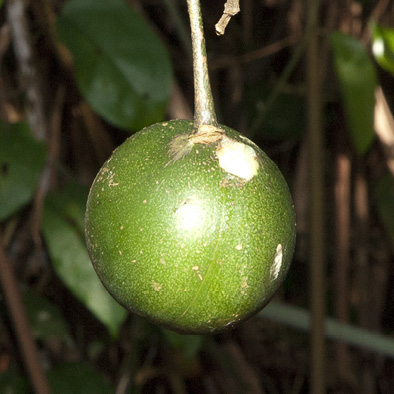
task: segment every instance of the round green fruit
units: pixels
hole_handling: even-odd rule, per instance
[[[86,210],[86,236],[89,253],[96,271],[104,285],[114,298],[127,309],[175,331],[192,334],[216,332],[235,325],[256,313],[267,304],[284,279],[289,267],[295,244],[295,217],[290,194],[286,182],[276,166],[261,149],[241,134],[225,126],[203,126],[196,135],[192,121],[175,120],[152,125],[135,134],[117,148],[98,173],[91,188]]]

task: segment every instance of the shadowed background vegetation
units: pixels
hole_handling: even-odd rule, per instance
[[[214,336],[182,336],[150,324],[124,310],[106,293],[91,266],[84,241],[84,215],[87,193],[97,171],[116,146],[142,127],[167,119],[191,119],[193,115],[193,79],[189,23],[185,0],[0,0],[0,356],[0,393],[76,394],[183,393],[267,394],[286,393],[392,393],[394,389],[394,267],[394,4],[388,0],[240,0],[241,13],[232,18],[223,37],[216,36],[214,27],[224,11],[224,1],[202,1],[211,82],[219,122],[235,129],[254,140],[279,166],[290,186],[297,215],[297,246],[290,273],[270,306],[235,330]]]

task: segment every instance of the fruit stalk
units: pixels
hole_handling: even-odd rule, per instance
[[[193,55],[193,71],[194,75],[195,105],[194,124],[196,136],[203,131],[202,126],[208,125],[211,126],[217,126],[217,122],[208,71],[206,50],[201,11],[200,2],[199,0],[187,0],[188,10],[190,20]]]

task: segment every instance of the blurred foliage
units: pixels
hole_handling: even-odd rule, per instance
[[[166,329],[162,329],[162,333],[170,345],[181,350],[187,359],[193,359],[198,354],[201,349],[204,342],[204,336],[198,335],[183,335]]]
[[[60,193],[53,193],[48,196],[45,206],[42,225],[43,232],[53,263],[54,268],[59,276],[70,290],[102,323],[106,325],[112,335],[116,337],[120,326],[126,317],[126,312],[109,294],[99,280],[90,261],[84,239],[84,214],[87,197],[88,189],[80,185],[70,185]]]
[[[48,341],[55,340],[70,345],[72,344],[72,338],[62,312],[57,305],[33,290],[29,289],[23,292],[23,301],[26,308],[26,312],[29,319],[34,337],[38,340],[43,341]]]
[[[383,27],[373,23],[371,27],[372,31],[372,48],[373,54],[376,60],[381,67],[390,72],[394,74],[394,28],[389,28]]]
[[[6,372],[0,373],[0,392],[4,394],[30,394],[29,387],[29,383],[26,377],[17,371],[9,369]]]
[[[108,1],[104,0],[69,0],[57,21],[57,28],[60,39],[70,50],[74,60],[76,80],[81,93],[95,111],[118,127],[137,130],[149,124],[163,120],[172,84],[172,73],[168,53],[153,31],[135,11],[121,0]]]
[[[109,380],[101,373],[95,370],[92,366],[87,363],[79,362],[75,362],[73,363],[64,363],[57,365],[49,372],[48,377],[52,392],[52,394],[85,394],[89,393],[100,394],[112,394],[115,392],[111,387]]]
[[[45,144],[34,139],[27,124],[23,123],[7,124],[0,122],[0,220],[6,219],[31,200],[38,183],[39,179],[45,163],[46,153],[46,149]]]
[[[344,106],[352,141],[358,154],[365,154],[370,147],[375,137],[374,130],[374,117],[375,89],[377,85],[376,71],[373,63],[368,53],[361,43],[355,38],[339,32],[335,32],[331,34],[331,43],[333,48],[335,68],[343,96]]]

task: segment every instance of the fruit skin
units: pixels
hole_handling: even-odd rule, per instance
[[[88,251],[97,274],[111,295],[127,309],[175,331],[190,334],[213,333],[233,326],[253,315],[268,303],[282,282],[288,270],[295,245],[295,216],[290,194],[284,178],[274,163],[252,142],[234,130],[220,125],[225,134],[212,143],[192,143],[193,122],[184,120],[176,120],[152,125],[135,134],[118,147],[97,174],[90,191],[85,218],[85,229]],[[227,171],[228,165],[234,163],[236,172],[245,159],[253,174],[237,176]],[[229,143],[236,152],[235,156],[230,148],[226,165],[222,153]]]

